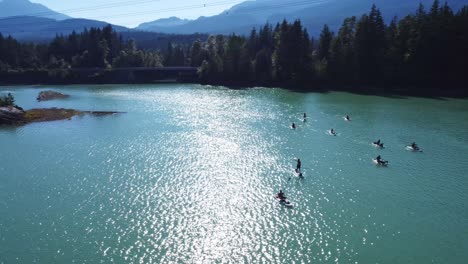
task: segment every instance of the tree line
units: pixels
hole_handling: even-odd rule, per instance
[[[122,36],[114,31],[111,25],[101,28],[86,29],[81,33],[72,32],[69,36],[58,35],[47,44],[22,43],[10,36],[4,37],[0,32],[0,71],[20,70],[87,68],[109,68],[132,67],[154,67],[187,65],[186,56],[189,52],[191,44],[187,45],[186,40],[198,36],[205,36],[198,34],[190,35],[185,37],[176,35],[166,36],[154,42],[167,43],[165,47],[156,50],[150,49],[151,45],[146,42],[142,49],[133,38],[124,41]],[[170,39],[181,42],[176,44],[172,43]],[[151,46],[160,47],[160,44]]]
[[[165,49],[156,50],[140,49],[132,38],[126,41],[109,26],[102,28],[92,28],[81,33],[73,33],[67,36],[59,35],[48,44],[20,43],[10,36],[5,37],[0,34],[0,72],[25,69],[113,68],[130,67],[189,66],[198,67],[199,79],[202,83],[233,85],[280,86],[315,90],[321,87],[350,89],[369,88],[389,90],[409,88],[416,93],[431,92],[441,89],[467,93],[468,81],[468,6],[454,12],[446,3],[442,5],[436,0],[428,10],[422,5],[412,14],[400,19],[394,18],[388,25],[383,19],[380,10],[374,5],[368,13],[358,17],[346,18],[336,34],[325,24],[318,39],[311,38],[299,20],[291,22],[284,21],[275,25],[267,24],[258,29],[253,29],[248,36],[232,35],[212,35],[205,41],[196,41],[190,46],[184,43],[178,45],[168,42]]]
[[[6,94],[8,95],[0,96],[0,107],[6,107],[15,106],[15,100],[12,94],[10,93]]]
[[[164,58],[159,51],[155,51],[138,49],[135,41],[131,39],[123,41],[122,36],[116,33],[110,25],[101,29],[97,28],[86,29],[81,33],[72,32],[69,36],[58,35],[51,42],[47,44],[21,43],[10,36],[4,37],[0,32],[0,71],[18,70],[27,69],[58,69],[81,68],[101,68],[124,67],[159,67],[163,65]]]
[[[287,86],[306,89],[315,89],[319,86],[340,86],[346,89],[355,89],[362,87],[390,90],[405,87],[416,93],[435,92],[435,89],[454,90],[458,92],[468,92],[468,76],[465,71],[468,67],[468,6],[454,13],[446,2],[443,6],[436,0],[428,11],[421,4],[416,12],[399,20],[395,17],[388,25],[384,21],[380,11],[374,4],[368,14],[357,17],[346,18],[337,33],[332,32],[328,26],[324,26],[318,39],[311,39],[299,20],[290,23],[284,21],[273,26],[268,24],[257,30],[253,29],[250,36],[210,36],[206,42],[195,42],[192,46],[190,56],[191,66],[199,67],[200,79],[206,83]]]

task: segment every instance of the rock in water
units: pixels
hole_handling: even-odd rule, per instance
[[[69,95],[67,95],[60,93],[52,91],[41,91],[38,96],[37,99],[39,101],[44,101],[56,99],[61,99],[69,97]]]
[[[11,106],[7,107],[0,107],[0,125],[4,124],[8,125],[25,123],[24,120],[24,116],[25,112],[22,110],[18,108]]]
[[[56,108],[40,109],[33,109],[25,111],[19,108],[15,107],[0,107],[0,125],[24,125],[29,123],[40,122],[63,120],[68,120],[75,116],[86,115],[101,116],[119,114],[124,112],[98,111],[82,111],[71,109]]]

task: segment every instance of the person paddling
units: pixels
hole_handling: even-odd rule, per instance
[[[380,154],[379,156],[377,156],[375,160],[376,160],[378,164],[382,165],[386,165],[388,162],[389,161],[385,161],[381,158]]]
[[[281,190],[280,190],[276,197],[281,200],[286,200],[286,197],[283,191]]]
[[[345,119],[348,121],[350,121],[350,119],[349,115],[346,115]]]
[[[383,148],[384,144],[380,142],[382,141],[380,139],[377,141],[373,143],[378,146]]]

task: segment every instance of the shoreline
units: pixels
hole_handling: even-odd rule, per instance
[[[427,98],[443,100],[445,98],[460,99],[464,99],[468,98],[468,91],[464,91],[460,89],[455,91],[449,91],[438,88],[436,93],[433,89],[431,92],[422,92],[421,88],[412,86],[399,86],[393,87],[364,85],[360,86],[354,85],[353,86],[347,85],[325,84],[319,85],[315,84],[314,88],[308,88],[304,85],[300,85],[260,84],[244,84],[229,82],[210,82],[167,80],[149,82],[111,82],[107,83],[95,82],[44,82],[4,83],[0,81],[0,87],[10,87],[14,88],[18,86],[64,86],[87,85],[150,85],[173,84],[190,84],[199,85],[222,86],[231,89],[249,89],[262,87],[263,88],[278,88],[300,93],[320,93],[343,92],[366,96],[377,96],[402,99],[406,97],[410,97]]]
[[[55,121],[66,120],[70,120],[76,116],[90,115],[95,116],[104,116],[108,115],[121,114],[125,112],[105,111],[84,111],[73,109],[55,108],[38,108],[26,110],[16,107],[0,107],[0,125],[5,126],[12,126],[10,125],[19,126],[34,123]]]
[[[419,85],[381,85],[359,84],[345,84],[333,82],[327,82],[315,81],[317,82],[312,82],[307,85],[301,84],[297,85],[293,84],[269,83],[271,84],[259,84],[232,82],[198,82],[197,84],[205,85],[222,86],[232,89],[246,89],[258,87],[273,88],[279,88],[295,92],[304,93],[320,93],[343,92],[360,95],[371,96],[376,96],[396,98],[413,97],[439,99],[443,100],[445,98],[457,98],[461,99],[468,98],[468,89],[463,87],[458,88],[457,84],[451,87],[457,87],[457,89],[449,90],[445,89],[441,86]]]

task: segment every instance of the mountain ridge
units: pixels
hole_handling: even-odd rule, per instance
[[[18,40],[29,41],[38,41],[50,39],[54,37],[58,34],[68,34],[73,31],[77,32],[81,32],[86,28],[88,29],[93,27],[100,28],[107,26],[109,23],[102,21],[77,18],[72,18],[64,20],[55,20],[50,18],[27,16],[14,16],[16,17],[0,18],[0,33],[5,36],[10,35]],[[128,28],[111,24],[117,32],[127,31],[131,30]]]
[[[146,22],[139,25],[137,28],[142,30],[159,27],[167,27],[183,25],[192,21],[194,20],[184,19],[183,19],[173,16],[172,17],[155,20],[150,22]]]
[[[0,2],[0,18],[14,17],[17,16],[32,16],[48,18],[56,20],[61,20],[70,19],[71,17],[52,10],[45,6],[37,3],[33,3],[28,0],[4,0]]]
[[[314,0],[255,0],[249,0],[236,5],[218,15],[206,17],[202,16],[195,20],[183,19],[174,16],[144,23],[133,29],[117,25],[113,25],[117,32],[130,31],[136,31],[154,32],[168,34],[192,34],[196,33],[207,34],[248,34],[254,27],[258,29],[266,23],[275,24],[285,19],[289,21],[300,19],[311,36],[318,37],[324,24],[328,24],[332,31],[337,31],[346,17],[359,16],[368,12],[374,2],[382,12],[384,19],[388,22],[397,14],[400,18],[416,11],[420,1],[429,10],[434,0],[409,1],[405,0]],[[38,16],[19,16],[1,17],[6,12],[0,8],[0,32],[4,35],[11,35],[18,39],[35,41],[49,39],[58,34],[67,34],[73,31],[80,32],[85,28],[98,27],[103,27],[110,23],[102,21],[76,18],[61,19],[57,20],[54,14],[59,14],[45,7],[49,13],[34,13]],[[7,4],[19,6],[24,5],[36,5],[27,0],[2,0],[0,6]],[[448,0],[449,5],[456,11],[464,5],[468,5],[468,0]]]
[[[251,0],[240,3],[217,15],[195,19],[181,25],[167,26],[156,26],[152,27],[150,22],[145,23],[146,27],[142,28],[139,26],[135,29],[165,33],[186,34],[195,32],[213,34],[229,34],[233,33],[242,34],[246,34],[254,27],[258,28],[268,22],[273,24],[280,22],[284,19],[291,21],[299,18],[312,36],[318,36],[324,24],[328,24],[332,30],[336,31],[346,17],[354,16],[359,17],[364,13],[368,13],[374,3],[382,12],[387,23],[395,16],[402,17],[407,15],[416,11],[420,2],[424,5],[428,11],[434,0],[421,0],[417,1],[397,0],[361,0],[357,1],[353,0],[284,0],[280,1],[274,0],[261,0],[253,1]],[[468,5],[468,0],[448,0],[449,5],[455,10],[457,10],[464,5]]]

